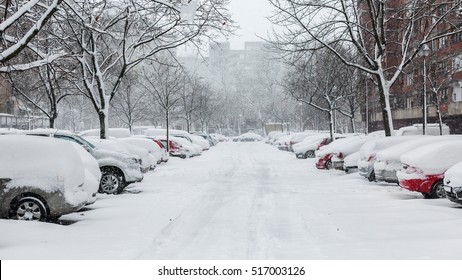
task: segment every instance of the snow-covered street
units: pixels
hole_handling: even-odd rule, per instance
[[[0,220],[0,259],[322,259],[462,259],[462,208],[445,199],[435,200],[423,199],[421,195],[403,190],[396,185],[371,183],[355,174],[347,175],[339,171],[322,171],[315,168],[314,159],[298,160],[292,153],[279,151],[272,146],[261,143],[229,143],[220,144],[198,157],[185,160],[174,158],[146,175],[143,182],[131,185],[123,195],[98,195],[98,200],[85,211],[62,216],[63,225],[48,223],[7,220]]]

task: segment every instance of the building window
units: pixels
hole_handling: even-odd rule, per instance
[[[411,75],[406,75],[405,78],[405,86],[409,86],[413,84],[413,80]]]
[[[412,107],[412,98],[408,97],[406,99],[406,108],[404,109],[411,109]]]
[[[458,32],[460,33],[457,33],[453,35],[452,36],[452,41],[453,43],[457,43],[461,41],[462,41],[462,32]]]

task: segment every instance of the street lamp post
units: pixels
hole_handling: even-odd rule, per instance
[[[423,104],[422,108],[423,114],[423,135],[426,135],[427,127],[427,104],[426,85],[426,58],[430,53],[430,49],[426,44],[422,46],[421,55],[423,58]]]

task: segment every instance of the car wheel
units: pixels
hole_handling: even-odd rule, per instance
[[[373,169],[372,171],[368,177],[367,179],[371,182],[375,181],[376,180],[375,175],[375,173]]]
[[[433,185],[430,194],[431,198],[445,198],[446,196],[446,194],[443,185],[443,181],[439,180]]]
[[[118,194],[122,192],[124,188],[125,184],[125,182],[123,176],[119,170],[110,167],[106,167],[101,169],[102,174],[102,178],[101,178],[99,191],[100,193],[113,194]]]
[[[33,196],[24,196],[11,205],[11,213],[10,217],[18,220],[37,221],[46,221],[48,217],[48,213],[44,203],[39,199]]]
[[[332,169],[332,161],[329,159],[325,164],[325,169],[329,170]]]
[[[314,158],[315,156],[315,154],[313,150],[310,150],[305,153],[306,158]]]

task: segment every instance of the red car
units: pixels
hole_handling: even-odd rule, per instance
[[[419,192],[423,194],[425,198],[440,198],[445,197],[445,193],[443,183],[444,173],[453,165],[461,161],[462,155],[462,141],[455,139],[448,141],[444,141],[428,144],[412,150],[402,155],[400,159],[403,166],[401,170],[396,172],[400,186],[410,191]]]
[[[319,169],[332,169],[332,162],[331,160],[334,154],[330,153],[325,155],[321,157],[320,157],[316,163],[316,167]]]

